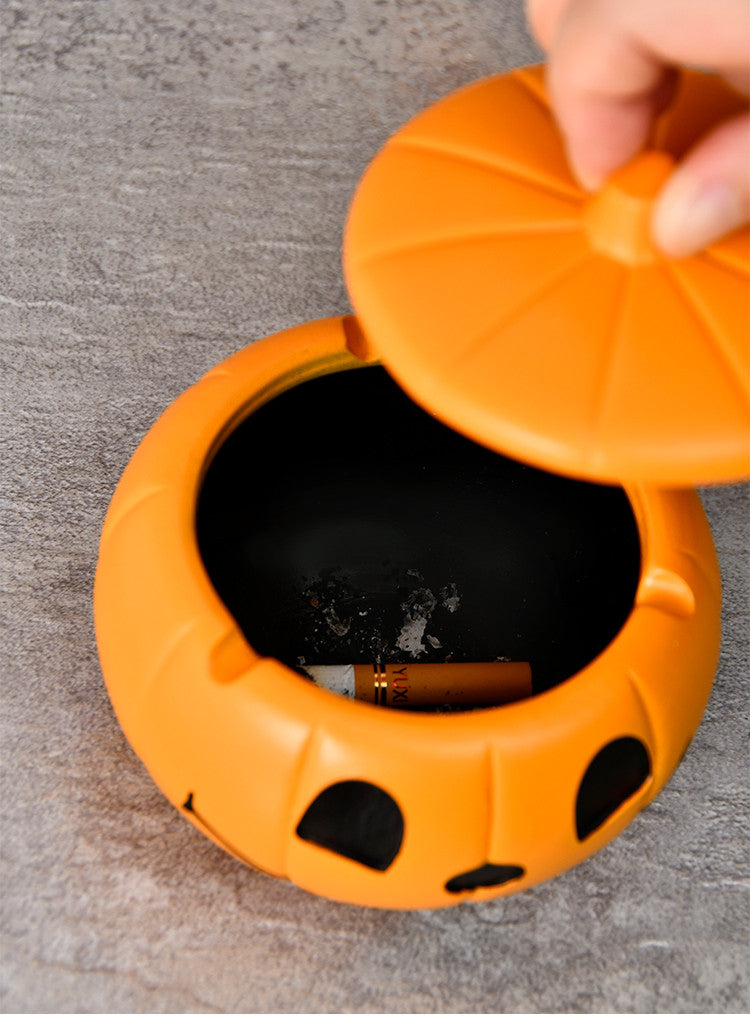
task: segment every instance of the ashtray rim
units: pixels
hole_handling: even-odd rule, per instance
[[[485,860],[514,866],[506,845],[514,832],[525,875],[501,890],[489,887],[462,891],[459,897],[486,898],[528,887],[581,860],[616,835],[661,788],[681,758],[701,716],[712,685],[719,644],[719,577],[710,532],[696,493],[626,484],[641,540],[641,577],[632,611],[611,644],[584,669],[559,686],[518,703],[463,714],[413,715],[350,701],[313,686],[278,661],[263,659],[248,645],[209,580],[200,556],[195,529],[195,498],[215,450],[240,421],[273,396],[316,375],[377,363],[349,318],[335,317],[299,326],[251,345],[213,369],[165,412],[140,445],[117,490],[104,525],[95,586],[95,621],[103,672],[116,713],[132,745],[169,799],[216,841],[247,862],[330,897],[377,906],[420,908],[456,903],[447,881],[426,883],[418,860],[434,844],[436,819],[424,783],[444,773],[481,786],[457,809],[466,813],[465,829],[483,833]],[[294,833],[309,801],[341,776],[342,760],[351,760],[344,777],[364,781],[379,769],[378,782],[395,800],[406,818],[404,842],[391,869],[381,874],[304,841]],[[602,743],[620,737],[638,738],[649,749],[652,776],[586,839],[575,839],[570,804],[546,803],[557,833],[545,846],[534,834],[532,795],[543,761],[554,790],[578,779]],[[226,789],[227,768],[233,769],[233,788],[262,765],[265,776],[275,767],[273,782],[291,785],[272,802],[260,791],[251,826]],[[447,838],[470,872],[477,864],[477,849],[464,849],[458,830]],[[513,786],[514,762],[528,762],[523,788]],[[200,817],[193,803],[197,775],[203,783]],[[502,788],[501,807],[487,790]],[[411,764],[423,777],[403,778]],[[384,760],[384,747],[404,761]],[[253,765],[250,744],[262,746]]]

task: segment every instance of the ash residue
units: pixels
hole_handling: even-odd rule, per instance
[[[379,661],[383,657],[384,606],[372,599],[349,578],[342,573],[332,571],[324,576],[313,578],[303,589],[304,644],[303,653],[307,660],[336,664],[348,664],[352,661]]]
[[[429,588],[424,587],[413,590],[401,607],[405,614],[404,622],[396,642],[397,647],[413,657],[417,657],[426,651],[424,641],[426,628],[437,604],[437,599]]]
[[[440,618],[447,622],[445,613],[454,614],[461,603],[456,584],[451,582],[439,587],[437,596],[418,570],[394,570],[384,576],[362,578],[339,571],[331,571],[321,576],[309,578],[301,585],[303,598],[301,626],[302,640],[298,655],[308,661],[330,664],[347,664],[353,662],[396,662],[425,656],[431,661],[448,660],[453,656],[455,641],[441,631]]]
[[[309,596],[310,605],[315,609],[319,610],[325,622],[333,634],[340,637],[347,636],[351,627],[351,615],[343,620],[339,616],[336,608],[333,602],[326,603],[313,592],[306,592]]]
[[[451,583],[441,588],[439,593],[440,603],[445,609],[451,613],[455,613],[458,609],[460,605],[460,597],[456,583]]]
[[[397,647],[415,659],[427,651],[426,643],[432,649],[441,649],[443,644],[439,637],[427,632],[427,627],[438,605],[452,614],[456,612],[460,605],[460,596],[456,584],[451,582],[441,588],[436,598],[431,589],[423,586],[415,589],[401,605],[401,609],[405,612],[405,618],[396,642]],[[416,571],[409,569],[408,574],[423,582],[425,578]],[[446,660],[451,656],[448,652]]]

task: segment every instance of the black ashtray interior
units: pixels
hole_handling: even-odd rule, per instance
[[[223,442],[206,472],[197,506],[197,532],[201,556],[216,590],[255,650],[295,668],[308,664],[521,660],[530,662],[535,694],[559,684],[595,658],[615,637],[632,609],[640,568],[640,542],[632,508],[624,490],[564,478],[515,462],[463,438],[414,404],[380,366],[320,376],[285,392],[246,418]]]

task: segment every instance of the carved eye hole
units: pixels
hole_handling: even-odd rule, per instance
[[[641,741],[633,737],[622,737],[609,743],[598,752],[589,765],[579,787],[575,812],[577,836],[580,842],[600,827],[615,811],[621,804],[640,788],[652,772],[647,749]]]
[[[501,865],[486,863],[476,869],[459,874],[449,880],[445,886],[446,890],[453,893],[471,890],[481,887],[496,887],[523,876],[525,872],[522,867],[514,865]]]
[[[322,791],[310,805],[298,825],[295,832],[300,838],[378,871],[385,871],[392,863],[401,848],[404,832],[404,817],[394,799],[380,787],[366,781],[350,780],[333,784]]]

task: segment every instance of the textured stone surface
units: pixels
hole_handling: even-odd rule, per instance
[[[0,7],[0,439],[2,443],[2,797],[2,1007],[4,1011],[280,1012],[603,1011],[740,1011],[750,1006],[748,817],[748,488],[734,487],[706,494],[725,583],[724,648],[710,708],[686,759],[667,788],[618,840],[575,871],[516,898],[440,912],[379,912],[329,903],[244,868],[193,830],[165,801],[130,750],[111,711],[98,668],[91,616],[91,592],[99,529],[115,483],[142,434],[171,400],[217,361],[255,338],[301,321],[348,310],[339,267],[339,245],[348,200],[364,166],[390,132],[429,101],[476,77],[535,59],[518,3],[510,0],[303,0],[296,2],[77,0],[36,4],[6,0]]]

